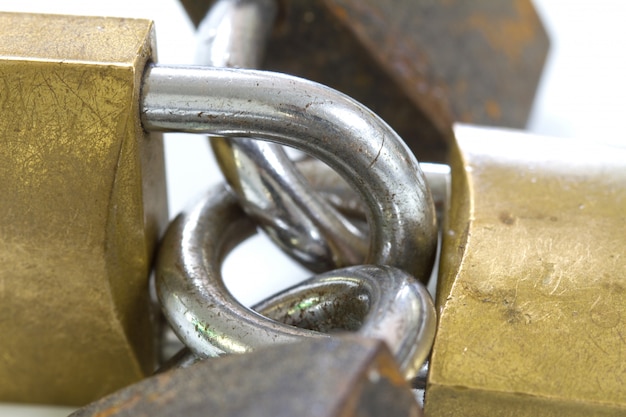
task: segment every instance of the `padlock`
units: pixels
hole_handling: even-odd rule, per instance
[[[523,128],[527,120],[549,47],[548,37],[531,0],[475,0],[470,2],[461,0],[431,1],[399,0],[273,0],[279,7],[278,20],[267,47],[267,55],[261,68],[296,75],[322,83],[345,93],[366,105],[391,125],[423,160],[443,162],[453,138],[452,121]],[[219,2],[212,0],[180,0],[195,24],[199,26],[209,7]]]
[[[519,133],[459,126],[456,130],[457,144],[451,155],[452,190],[448,221],[445,226],[437,294],[438,328],[431,359],[425,402],[425,413],[430,416],[542,416],[624,416],[626,411],[626,261],[624,254],[626,243],[626,150]]]
[[[144,65],[154,56],[153,24],[145,20],[1,13],[0,46],[0,100],[3,116],[0,122],[0,300],[0,401],[83,404],[141,378],[154,369],[154,348],[147,283],[155,243],[167,220],[162,141],[159,135],[148,136],[139,123],[139,94]]]
[[[454,406],[450,407],[442,407],[437,405],[437,394],[442,392],[442,390],[438,390],[436,386],[432,391],[429,397],[433,408],[437,408],[441,411],[437,411],[442,414],[446,413],[450,413],[450,415],[454,415],[453,413],[457,412],[465,415],[469,412],[475,411],[470,408],[463,407],[459,406],[455,408]],[[552,411],[560,409],[562,411],[572,407],[566,402],[557,405],[551,404]],[[536,403],[531,400],[526,405],[527,409],[526,410],[530,415],[533,411],[537,411],[532,407],[536,407]],[[446,393],[442,394],[445,399],[452,402],[455,394],[454,390],[450,390],[447,394],[450,394],[446,397]],[[492,409],[487,412],[480,414],[480,410],[477,415],[490,415],[490,414],[499,412],[495,409]],[[531,143],[527,146],[528,149],[532,149],[537,146],[536,141],[530,140]],[[463,334],[464,330],[463,328],[458,328],[455,333],[457,336]],[[521,390],[519,391],[515,391],[513,395],[514,398],[520,394],[525,394],[525,391]],[[433,366],[433,377],[432,381],[436,380],[437,376],[436,375],[437,368]],[[484,401],[478,406],[489,406],[489,401]],[[550,407],[544,407],[541,412],[550,412]],[[445,249],[448,252],[444,252],[444,257],[451,249],[450,245]],[[620,241],[618,246],[623,245]],[[463,250],[462,246],[461,248],[456,250]],[[441,362],[446,363],[446,359]],[[476,396],[480,399],[480,394]],[[446,352],[445,347],[442,351]],[[571,393],[566,393],[567,395],[571,395]],[[498,178],[498,174],[494,177]],[[450,370],[450,372],[454,372],[454,370]],[[459,287],[454,289],[459,290]],[[541,398],[539,402],[543,401]],[[533,159],[529,159],[530,162]],[[391,246],[395,246],[392,243]],[[435,386],[431,384],[431,387]],[[431,400],[434,398],[436,400]],[[462,405],[466,405],[465,403]]]
[[[251,353],[208,359],[189,367],[160,374],[108,396],[73,413],[70,417],[109,416],[113,417],[138,416],[181,416],[198,417],[207,415],[223,417],[266,417],[283,416],[340,417],[359,416],[420,417],[422,412],[387,347],[380,341],[344,335],[330,339],[315,339],[268,347]]]
[[[2,333],[13,335],[1,344],[4,400],[79,404],[139,378],[153,369],[147,279],[154,242],[166,217],[161,140],[147,137],[144,130],[198,131],[218,135],[257,135],[255,126],[265,126],[256,119],[258,108],[282,116],[285,110],[304,117],[294,132],[278,118],[268,139],[290,143],[327,158],[334,148],[359,166],[369,166],[370,176],[359,188],[365,195],[373,188],[388,189],[385,168],[392,163],[409,189],[372,203],[373,235],[385,237],[394,232],[405,246],[377,246],[375,262],[384,264],[392,256],[416,274],[429,269],[433,259],[435,224],[432,206],[418,165],[394,131],[360,104],[325,87],[293,77],[238,71],[157,67],[143,70],[153,51],[151,23],[138,20],[8,14],[2,16],[6,30],[3,36],[3,110],[16,117],[3,118],[3,195],[3,261],[11,267],[3,270],[3,293],[12,295],[2,311]],[[359,139],[344,121],[331,117],[325,107],[311,106],[305,115],[301,111],[311,89],[320,97],[335,103],[334,111],[351,116],[351,122],[364,123],[385,142],[385,153],[374,143],[362,143],[357,155],[338,145],[345,136]],[[407,234],[383,226],[383,218],[401,221],[419,232]],[[239,107],[242,97],[249,109],[232,118],[232,103]],[[320,120],[336,132],[315,133]],[[306,143],[296,137],[303,125],[309,131]],[[335,167],[350,177],[351,163]],[[33,341],[36,336],[47,341],[46,350]],[[222,104],[213,109],[205,107],[211,98]],[[278,88],[285,91],[279,101],[271,92]],[[38,33],[56,34],[39,39]],[[199,112],[186,107],[200,105]],[[402,256],[407,251],[418,256]]]

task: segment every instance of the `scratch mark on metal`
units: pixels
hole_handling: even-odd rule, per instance
[[[377,154],[373,160],[369,165],[368,168],[370,168],[376,163],[380,156],[382,150],[384,146],[386,138],[385,139],[385,135],[383,135],[381,144],[377,153]]]
[[[601,347],[593,337],[589,337],[589,340],[601,351],[606,355],[608,356],[611,354]]]
[[[560,285],[562,279],[563,273],[562,271],[559,271],[558,275],[558,279],[554,287],[550,293],[548,294],[553,295],[555,295],[554,294]]]

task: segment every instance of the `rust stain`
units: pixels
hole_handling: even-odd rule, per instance
[[[492,99],[489,99],[485,101],[484,105],[485,111],[490,118],[496,120],[500,119],[502,112],[499,104],[496,100]]]
[[[124,402],[118,405],[114,405],[101,411],[94,415],[94,417],[106,417],[113,416],[119,413],[120,411],[131,408],[142,399],[140,395],[136,394]]]
[[[156,403],[161,405],[165,405],[172,401],[177,397],[178,393],[175,389],[172,389],[172,373],[165,373],[158,375],[155,379],[157,385],[152,392],[148,392],[147,396],[148,402]]]
[[[455,89],[457,93],[457,94],[462,95],[467,93],[468,87],[468,83],[466,79],[459,79],[461,80],[457,80]]]
[[[378,351],[376,359],[373,365],[370,369],[375,371],[382,377],[388,380],[388,382],[398,387],[403,387],[407,385],[407,381],[398,371],[397,365],[389,355],[389,354],[383,351],[382,352]]]
[[[343,22],[353,33],[375,60],[384,68],[386,73],[400,85],[406,87],[406,94],[428,117],[439,130],[444,131],[451,125],[452,119],[450,114],[446,84],[432,76],[432,66],[423,48],[410,36],[405,33],[409,28],[398,25],[398,20],[390,10],[378,2],[370,1],[366,2],[352,0],[340,5],[333,1],[326,2],[328,8],[335,17]]]
[[[464,111],[459,117],[459,121],[465,122],[469,122],[473,121],[473,117],[470,111]]]
[[[518,63],[522,57],[522,53],[525,47],[533,41],[535,37],[535,32],[533,23],[534,17],[532,5],[528,0],[515,0],[514,5],[516,12],[514,18],[503,18],[495,21],[490,14],[478,13],[469,16],[467,23],[469,28],[478,32],[484,37],[492,48],[501,52],[506,55],[508,59]]]
[[[348,17],[349,18],[347,10],[343,7],[338,5],[329,4],[328,7],[332,9],[335,16],[343,21],[347,21]]]

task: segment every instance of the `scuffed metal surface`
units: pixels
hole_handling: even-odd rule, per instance
[[[247,354],[206,360],[190,367],[160,374],[113,394],[74,413],[69,417],[105,416],[109,417],[140,416],[185,416],[190,417],[210,415],[214,417],[239,416],[272,417],[277,416],[326,417],[353,416],[368,417],[381,416],[422,416],[411,390],[404,379],[383,342],[347,336],[330,339],[313,340],[302,343],[274,346]]]
[[[283,0],[278,23],[267,49],[265,68],[312,79],[342,91],[368,106],[390,124],[423,160],[444,161],[452,134],[451,125],[453,121],[522,128],[528,118],[549,46],[548,38],[530,0],[510,0],[504,1],[478,0],[470,2],[458,0],[425,1],[405,0]],[[194,20],[198,21],[200,13],[207,12],[210,1],[181,0]]]

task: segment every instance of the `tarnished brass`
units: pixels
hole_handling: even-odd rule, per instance
[[[154,367],[147,281],[154,244],[167,219],[162,142],[160,137],[148,137],[139,125],[138,98],[143,67],[154,51],[152,22],[142,20],[17,14],[0,14],[0,110],[0,305],[0,401],[77,404],[85,403],[141,378]]]
[[[482,416],[553,417],[622,416],[626,414],[626,274],[626,150],[508,132],[458,126],[456,130],[457,144],[452,153],[452,196],[449,219],[445,228],[437,302],[440,320],[431,361],[426,400],[426,414],[431,417],[450,416]]]

